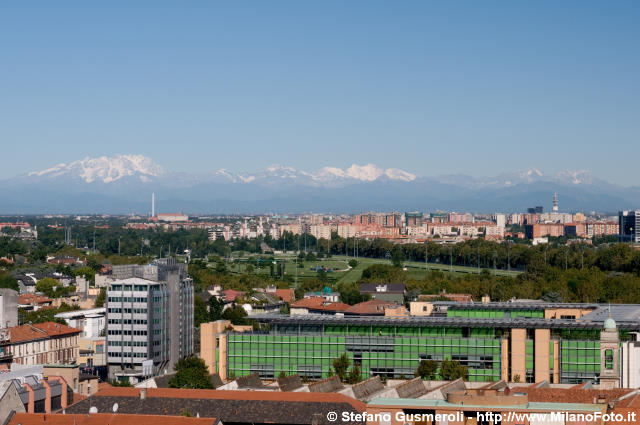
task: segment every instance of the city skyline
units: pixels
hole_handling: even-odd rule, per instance
[[[7,41],[0,77],[3,154],[22,160],[7,162],[0,172],[2,180],[26,171],[38,170],[79,158],[135,152],[154,157],[160,165],[180,171],[208,172],[212,169],[255,170],[276,163],[310,171],[329,165],[345,169],[354,163],[407,170],[417,175],[466,174],[480,177],[532,166],[553,172],[566,169],[587,169],[602,178],[620,185],[634,177],[633,161],[637,154],[640,59],[634,44],[639,35],[640,5],[625,1],[612,6],[593,2],[517,4],[503,3],[408,3],[401,7],[380,2],[303,4],[290,3],[241,5],[203,2],[188,6],[164,4],[90,5],[79,3],[32,8],[21,4],[2,5],[0,35]],[[613,161],[602,161],[602,151],[625,152]]]

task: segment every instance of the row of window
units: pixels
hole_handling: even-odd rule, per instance
[[[142,303],[146,303],[147,301],[147,297],[108,297],[107,300],[109,303],[114,302],[120,303],[121,302],[126,302],[130,303],[133,302]]]
[[[121,352],[123,353],[117,352],[108,352],[108,356],[111,357],[125,357],[132,358],[130,357],[137,358],[145,358],[147,357],[147,353],[143,352]]]
[[[146,347],[148,342],[144,341],[119,341],[109,340],[108,343],[109,346],[127,346]]]
[[[147,291],[149,287],[146,285],[128,285],[116,284],[112,284],[109,289],[112,291],[138,291],[145,292]],[[151,288],[153,289],[157,287],[159,285],[153,285]]]
[[[107,334],[110,335],[127,335],[146,336],[148,331],[144,330],[108,330]]]
[[[139,314],[147,314],[147,309],[145,308],[108,308],[107,311],[109,313],[121,313],[132,314],[130,313]]]
[[[108,319],[108,324],[128,324],[145,325],[147,324],[147,320],[145,319]]]

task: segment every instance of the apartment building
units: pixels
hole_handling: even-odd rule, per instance
[[[640,210],[634,211],[619,211],[619,232],[620,240],[630,242],[640,242]]]
[[[110,378],[138,380],[147,375],[169,372],[177,361],[193,353],[193,280],[187,276],[187,265],[172,258],[164,258],[147,265],[140,266],[136,265],[113,266],[113,274],[117,279],[109,285],[107,292],[107,361]]]
[[[46,322],[38,324],[26,324],[9,328],[9,344],[7,353],[11,355],[14,363],[25,365],[51,364],[56,363],[65,364],[76,363],[79,353],[78,340],[81,330],[54,322]]]

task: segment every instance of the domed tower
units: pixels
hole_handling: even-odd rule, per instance
[[[600,368],[600,375],[599,380],[601,389],[619,388],[620,384],[619,361],[619,336],[616,323],[611,316],[610,307],[608,317],[604,322],[603,330],[601,331],[600,340],[601,361]]]

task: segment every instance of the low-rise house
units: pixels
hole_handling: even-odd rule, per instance
[[[52,306],[53,300],[43,295],[28,293],[19,295],[17,299],[18,307],[26,311],[36,311],[42,308]]]
[[[399,283],[361,283],[359,291],[362,295],[368,295],[373,299],[394,302],[398,304],[403,304],[406,290],[405,284]]]

